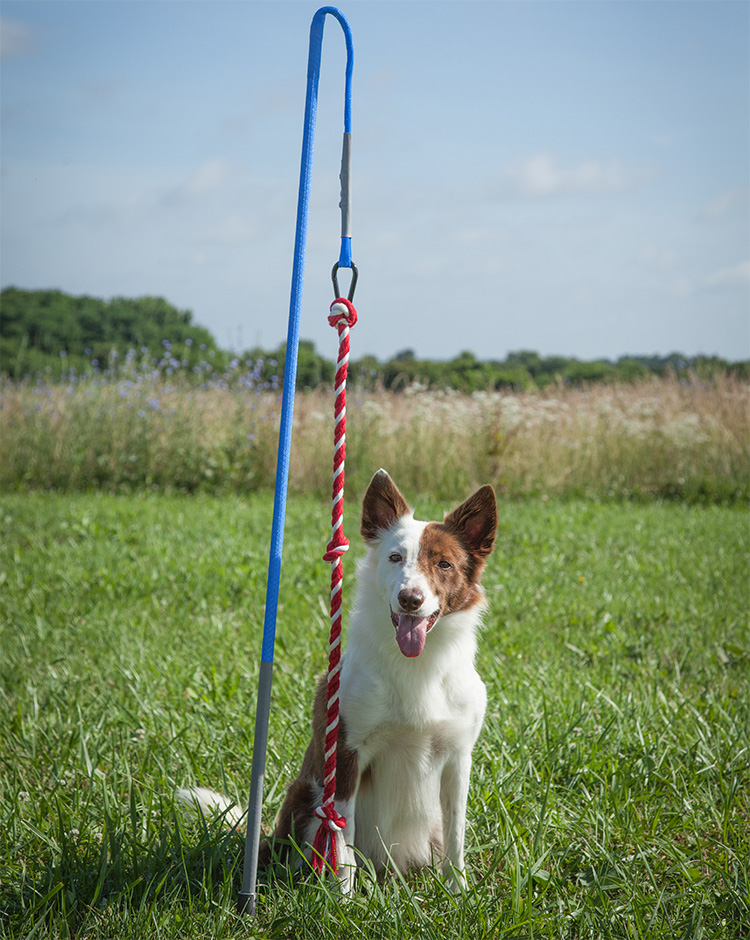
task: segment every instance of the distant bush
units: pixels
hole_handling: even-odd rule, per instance
[[[192,323],[192,313],[175,308],[159,297],[117,298],[107,301],[85,296],[73,297],[57,290],[27,291],[8,287],[0,295],[0,347],[2,372],[17,380],[40,372],[58,377],[74,369],[77,373],[115,367],[127,357],[160,359],[167,353],[174,362],[173,368],[191,369],[201,361],[212,358],[222,369],[227,359],[208,330]]]

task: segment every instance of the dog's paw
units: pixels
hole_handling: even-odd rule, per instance
[[[343,838],[337,847],[338,853],[338,868],[337,873],[339,890],[342,896],[347,897],[353,896],[355,889],[355,881],[357,870],[357,864],[355,854],[352,846],[344,843]]]
[[[459,894],[466,890],[468,886],[466,875],[464,870],[455,868],[449,865],[444,873],[446,886],[452,894]]]
[[[340,893],[344,897],[351,897],[354,895],[356,870],[353,866],[345,865],[340,865],[338,873],[338,885]]]

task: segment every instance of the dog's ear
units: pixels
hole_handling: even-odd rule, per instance
[[[491,486],[485,484],[456,509],[445,515],[444,524],[453,531],[467,550],[472,554],[481,558],[487,557],[491,552],[494,544],[497,526],[497,507],[495,494]]]
[[[381,469],[374,474],[363,500],[361,523],[361,533],[366,542],[379,538],[383,531],[395,522],[398,517],[410,514],[410,510],[403,497],[385,470]]]

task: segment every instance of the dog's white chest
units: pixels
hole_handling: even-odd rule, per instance
[[[346,723],[347,743],[357,751],[361,781],[356,803],[356,848],[381,868],[393,862],[401,869],[429,864],[445,852],[445,801],[451,789],[444,789],[445,774],[454,787],[460,780],[463,810],[472,750],[482,724],[486,701],[485,687],[473,667],[458,674],[431,675],[428,671],[406,669],[408,681],[401,681],[401,673],[386,675],[345,662],[341,687],[341,714]]]
[[[346,723],[348,743],[360,752],[360,758],[367,762],[380,753],[395,748],[399,750],[410,749],[421,754],[471,750],[481,727],[486,703],[485,686],[474,669],[463,669],[455,674],[431,675],[425,671],[405,670],[405,675],[387,676],[363,667],[345,656],[342,670],[341,691],[341,713]]]

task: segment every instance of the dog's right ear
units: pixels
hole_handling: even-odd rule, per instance
[[[386,471],[380,468],[374,475],[369,485],[363,500],[361,524],[361,534],[365,541],[372,541],[378,539],[384,530],[388,528],[401,516],[410,514],[410,509],[399,491]]]

